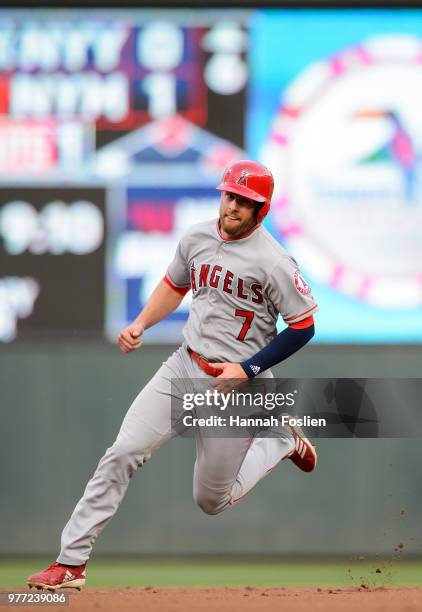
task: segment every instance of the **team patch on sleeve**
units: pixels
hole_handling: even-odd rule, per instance
[[[311,293],[311,288],[307,283],[300,273],[297,269],[294,274],[294,283],[297,290],[297,291],[303,295],[307,295]]]

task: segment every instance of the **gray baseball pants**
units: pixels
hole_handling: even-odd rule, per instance
[[[62,533],[60,553],[56,562],[71,565],[78,565],[88,560],[95,540],[114,515],[122,501],[132,476],[151,456],[154,452],[175,435],[171,422],[172,379],[189,379],[210,378],[191,359],[184,344],[165,362],[132,403],[124,419],[114,444],[106,451]],[[197,456],[194,469],[193,490],[194,499],[200,508],[209,515],[215,515],[230,507],[245,495],[285,457],[294,449],[294,442],[290,433],[284,430],[278,438],[212,437],[197,435],[196,440]],[[273,376],[269,371],[259,375],[265,379]]]

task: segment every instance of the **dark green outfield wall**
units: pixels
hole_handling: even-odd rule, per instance
[[[190,553],[355,554],[371,552],[390,554],[399,542],[405,543],[405,552],[422,553],[422,447],[421,440],[322,440],[318,441],[320,464],[315,475],[301,474],[290,462],[284,463],[238,506],[217,517],[204,516],[192,501],[193,441],[179,438],[161,449],[133,479],[127,496],[118,514],[99,539],[95,550],[97,554]],[[1,435],[0,458],[0,555],[52,553],[58,549],[60,532],[104,450],[113,441],[125,412],[133,397],[174,347],[149,347],[134,355],[124,356],[105,342],[15,344],[0,348]],[[281,377],[421,377],[422,349],[418,347],[316,347],[310,346],[274,371]]]

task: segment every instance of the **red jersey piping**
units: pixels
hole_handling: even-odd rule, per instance
[[[305,329],[313,325],[314,323],[314,319],[312,315],[311,315],[296,323],[293,323],[288,326],[295,329]]]
[[[294,320],[307,314],[318,308],[318,305],[316,304],[309,309],[301,313],[294,316],[288,317],[290,318],[285,319],[285,322],[289,324],[289,321],[293,321],[294,323]]]
[[[189,286],[184,288],[182,287],[178,287],[174,285],[167,275],[163,277],[163,281],[181,296],[185,296],[191,288],[189,284]]]

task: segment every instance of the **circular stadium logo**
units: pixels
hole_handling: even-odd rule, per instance
[[[275,227],[293,254],[313,278],[345,295],[385,309],[414,308],[422,303],[422,128],[422,40],[412,36],[391,35],[374,37],[355,47],[346,49],[324,61],[312,64],[295,79],[284,93],[282,105],[278,110],[262,156],[265,163],[275,171],[276,187],[272,216]]]

